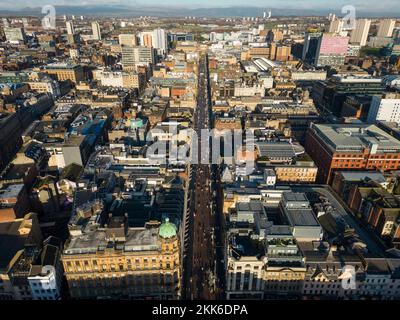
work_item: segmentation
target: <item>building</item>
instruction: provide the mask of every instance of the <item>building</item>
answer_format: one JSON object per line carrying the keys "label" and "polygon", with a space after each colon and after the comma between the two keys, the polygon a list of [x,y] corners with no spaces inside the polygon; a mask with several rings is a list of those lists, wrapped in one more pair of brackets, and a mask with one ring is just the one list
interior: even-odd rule
{"label": "building", "polygon": [[351,188],[355,185],[360,185],[366,182],[371,182],[375,184],[380,186],[385,189],[389,186],[389,182],[387,180],[381,172],[373,171],[336,171],[333,178],[332,183],[332,189],[346,201],[348,200],[349,195]]}
{"label": "building", "polygon": [[140,34],[140,42],[141,46],[147,47],[150,48],[154,48],[157,50],[158,54],[163,56],[166,54],[167,50],[167,36],[165,30],[159,28],[152,31],[148,31],[142,32]]}
{"label": "building", "polygon": [[314,85],[312,93],[314,101],[318,107],[337,116],[341,115],[344,103],[349,97],[361,95],[365,96],[382,95],[384,90],[382,79],[374,77],[368,76],[347,75],[343,76],[338,75],[334,75],[327,81],[320,81],[314,82]]}
{"label": "building", "polygon": [[146,47],[138,46],[133,47],[129,46],[121,46],[122,54],[122,63],[124,70],[136,70],[138,65],[143,65],[148,66],[155,63],[155,49]]}
{"label": "building", "polygon": [[27,83],[32,91],[35,91],[39,93],[50,93],[54,99],[56,99],[61,96],[61,91],[60,86],[58,82],[50,78],[42,78],[44,79],[39,79],[35,81],[31,81],[27,82]]}
{"label": "building", "polygon": [[341,19],[335,19],[330,22],[329,31],[329,33],[335,33],[340,34],[343,30],[344,21]]}
{"label": "building", "polygon": [[94,70],[93,73],[94,79],[98,80],[102,86],[107,86],[121,88],[137,88],[141,93],[144,89],[146,84],[145,79],[145,75],[141,73],[133,72],[135,71],[118,71],[98,70]]}
{"label": "building", "polygon": [[43,71],[53,78],[58,81],[63,81],[68,80],[76,84],[77,83],[84,80],[85,78],[82,65],[80,65],[69,63],[53,63],[45,66]]}
{"label": "building", "polygon": [[319,169],[318,174],[317,181],[330,183],[333,177],[334,170],[379,170],[386,171],[400,169],[400,141],[374,125],[355,124],[357,125],[317,124],[312,123],[306,135],[306,141],[305,148],[307,153],[312,157]]}
{"label": "building", "polygon": [[400,203],[396,196],[390,193],[385,189],[378,185],[373,186],[353,185],[348,196],[348,204],[350,208],[360,215],[361,219],[365,221],[380,237],[399,243],[400,239]]}
{"label": "building", "polygon": [[371,103],[373,96],[365,95],[354,95],[356,96],[351,95],[346,98],[343,104],[340,115],[342,117],[345,119],[358,119],[362,121],[366,121],[369,111]]}
{"label": "building", "polygon": [[335,34],[325,33],[319,38],[317,49],[316,52],[314,66],[330,66],[335,67],[344,65],[345,59],[346,54],[347,54],[349,39],[348,37],[340,36]]}
{"label": "building", "polygon": [[306,183],[313,183],[316,181],[318,169],[313,163],[307,163],[297,162],[293,164],[277,165],[274,166],[274,170],[276,174],[276,179],[278,182],[291,183],[289,182]]}
{"label": "building", "polygon": [[396,20],[394,19],[385,19],[380,21],[377,34],[377,37],[387,37],[391,38],[393,35],[394,28],[396,24]]}
{"label": "building", "polygon": [[365,46],[367,42],[368,36],[369,31],[371,23],[371,20],[365,19],[358,19],[356,22],[355,29],[352,31],[350,39],[350,43],[355,44],[357,44],[361,46]]}
{"label": "building", "polygon": [[322,239],[323,230],[313,211],[309,202],[305,194],[301,193],[288,192],[284,192],[280,205],[281,211],[290,227],[293,237],[298,241],[318,241]]}
{"label": "building", "polygon": [[33,300],[57,300],[61,299],[62,291],[63,270],[61,261],[62,245],[61,240],[53,237],[48,237],[43,243],[42,249],[33,259],[29,274],[27,278],[30,287]]}
{"label": "building", "polygon": [[386,121],[391,122],[400,123],[400,95],[392,94],[387,94],[381,97],[377,96],[372,97],[372,99],[367,119],[367,123],[374,123],[377,121]]}
{"label": "building", "polygon": [[8,27],[3,29],[7,41],[8,41],[12,43],[16,43],[23,42],[23,43],[26,41],[26,37],[25,32],[23,28],[12,28]]}
{"label": "building", "polygon": [[153,47],[157,50],[159,54],[164,56],[167,52],[168,48],[167,43],[167,35],[165,30],[163,29],[158,28],[158,29],[153,30]]}
{"label": "building", "polygon": [[66,22],[67,34],[70,35],[75,35],[75,31],[74,24],[72,21],[68,21]]}
{"label": "building", "polygon": [[30,210],[30,206],[29,199],[27,193],[26,187],[22,184],[11,184],[0,187],[0,222],[7,221],[12,221],[16,219],[23,218]]}
{"label": "building", "polygon": [[315,32],[311,33],[307,32],[305,35],[303,46],[302,56],[302,60],[307,63],[311,65],[314,65],[316,61],[318,48],[319,46],[319,42],[322,35],[323,34]]}
{"label": "building", "polygon": [[262,282],[262,275],[265,264],[266,252],[265,245],[261,241],[253,240],[247,235],[232,234],[234,235],[228,236],[228,251],[226,260],[226,297],[228,300],[233,299],[263,299]]}
{"label": "building", "polygon": [[148,223],[145,227],[137,228],[128,228],[126,218],[122,217],[111,217],[105,226],[101,227],[96,223],[89,223],[81,233],[73,234],[65,245],[62,260],[70,292],[71,298],[130,298],[176,299],[180,298],[181,270],[180,244],[175,225],[167,220],[159,226]]}
{"label": "building", "polygon": [[32,298],[30,287],[27,278],[28,272],[25,271],[20,281],[19,278],[13,271],[15,263],[23,252],[26,247],[34,249],[40,248],[43,240],[36,214],[31,213],[22,218],[7,222],[0,222],[0,247],[2,248],[0,252],[0,300],[27,300]]}
{"label": "building", "polygon": [[121,34],[118,36],[119,40],[119,44],[122,46],[130,46],[128,47],[136,46],[137,44],[137,39],[135,34]]}
{"label": "building", "polygon": [[2,171],[5,168],[15,155],[18,151],[22,144],[21,131],[22,133],[22,125],[21,120],[17,113],[12,113],[14,114],[0,116],[0,167]]}
{"label": "building", "polygon": [[96,21],[95,21],[91,23],[92,27],[93,40],[97,40],[98,41],[102,39],[101,36],[101,31],[99,23]]}

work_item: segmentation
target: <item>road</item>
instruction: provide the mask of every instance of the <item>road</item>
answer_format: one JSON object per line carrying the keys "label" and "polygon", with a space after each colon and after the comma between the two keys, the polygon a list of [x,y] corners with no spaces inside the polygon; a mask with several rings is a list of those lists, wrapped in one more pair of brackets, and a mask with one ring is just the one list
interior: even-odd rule
{"label": "road", "polygon": [[[188,191],[187,220],[185,234],[185,242],[183,276],[183,286],[182,295],[183,299],[198,300],[216,299],[216,283],[215,272],[216,268],[215,245],[215,223],[212,208],[211,175],[211,166],[203,161],[202,157],[205,153],[201,153],[201,141],[199,139],[198,144],[198,163],[189,165],[189,180]],[[197,105],[193,119],[193,127],[199,137],[201,137],[201,130],[210,128],[210,110],[208,90],[209,90],[207,56],[201,56],[199,63],[199,72]]]}

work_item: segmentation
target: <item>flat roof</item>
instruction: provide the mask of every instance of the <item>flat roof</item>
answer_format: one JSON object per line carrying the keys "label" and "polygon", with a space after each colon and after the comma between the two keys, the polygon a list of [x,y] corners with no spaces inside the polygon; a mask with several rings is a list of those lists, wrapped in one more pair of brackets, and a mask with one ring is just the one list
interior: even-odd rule
{"label": "flat roof", "polygon": [[292,144],[291,144],[287,142],[256,142],[256,145],[259,151],[261,157],[275,158],[279,157],[290,158],[294,158],[295,156],[295,152]]}
{"label": "flat roof", "polygon": [[400,153],[400,141],[379,128],[375,125],[355,124],[351,125],[339,124],[316,124],[312,123],[311,127],[320,138],[330,147],[334,150],[340,152],[363,152],[364,149],[371,149],[373,145],[377,147],[376,153]]}
{"label": "flat roof", "polygon": [[[107,247],[109,247],[110,242],[106,239],[107,229],[99,228],[94,227],[89,231],[77,236],[72,236],[66,245],[64,250],[64,254],[81,254],[94,253],[99,250],[103,250]],[[130,228],[127,232],[125,241],[121,243],[113,243],[113,245],[121,247],[124,251],[153,251],[159,249],[158,236],[158,232],[159,228]]]}

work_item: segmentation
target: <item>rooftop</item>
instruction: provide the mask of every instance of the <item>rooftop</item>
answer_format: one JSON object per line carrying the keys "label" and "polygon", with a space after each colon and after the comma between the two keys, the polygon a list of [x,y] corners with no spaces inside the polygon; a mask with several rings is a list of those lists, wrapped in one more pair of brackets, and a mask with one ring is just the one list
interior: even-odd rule
{"label": "rooftop", "polygon": [[381,129],[374,125],[354,124],[355,125],[332,124],[312,124],[311,128],[329,147],[338,152],[363,152],[364,149],[368,149],[372,152],[377,153],[400,153],[400,141],[390,135]]}

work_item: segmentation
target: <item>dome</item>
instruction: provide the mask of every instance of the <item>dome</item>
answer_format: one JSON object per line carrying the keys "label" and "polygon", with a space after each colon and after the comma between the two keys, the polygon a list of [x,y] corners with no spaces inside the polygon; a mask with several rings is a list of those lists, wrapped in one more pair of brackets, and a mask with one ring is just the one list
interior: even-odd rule
{"label": "dome", "polygon": [[177,232],[175,224],[171,223],[168,218],[166,218],[164,223],[161,224],[159,230],[159,236],[166,239],[171,238],[176,236]]}

